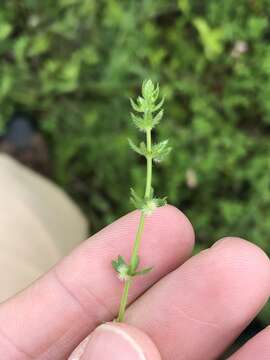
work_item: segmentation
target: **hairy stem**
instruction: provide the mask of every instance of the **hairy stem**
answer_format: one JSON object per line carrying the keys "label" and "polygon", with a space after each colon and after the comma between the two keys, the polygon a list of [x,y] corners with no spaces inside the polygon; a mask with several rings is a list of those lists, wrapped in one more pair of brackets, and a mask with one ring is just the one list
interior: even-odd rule
{"label": "hairy stem", "polygon": [[122,322],[124,319],[126,307],[128,301],[128,297],[129,291],[131,284],[131,278],[128,278],[125,282],[123,291],[120,304],[119,313],[117,318],[117,322]]}
{"label": "hairy stem", "polygon": [[[145,194],[145,198],[149,198],[150,197],[152,181],[152,157],[153,156],[149,155],[147,157],[147,172],[146,183]],[[146,131],[147,145],[147,150],[148,154],[151,154],[152,143],[151,136],[151,129],[150,129]]]}
{"label": "hairy stem", "polygon": [[[151,193],[152,177],[152,159],[151,152],[152,146],[151,133],[151,129],[146,130],[146,140],[147,150],[148,154],[146,158],[147,162],[147,173],[146,180],[145,193],[144,197],[149,198]],[[136,270],[136,266],[138,255],[139,248],[144,228],[145,220],[145,215],[141,212],[139,224],[137,230],[133,248],[129,267],[131,272],[131,273]],[[125,281],[120,303],[119,313],[117,319],[118,322],[124,322],[125,313],[128,301],[128,296],[132,281],[132,277],[128,277]]]}

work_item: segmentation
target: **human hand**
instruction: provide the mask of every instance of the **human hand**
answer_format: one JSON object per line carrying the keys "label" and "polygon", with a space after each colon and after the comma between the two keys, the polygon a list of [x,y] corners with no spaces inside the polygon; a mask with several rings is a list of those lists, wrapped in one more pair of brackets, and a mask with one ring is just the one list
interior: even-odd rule
{"label": "human hand", "polygon": [[[267,300],[270,292],[270,265],[268,257],[257,246],[238,238],[225,238],[213,247],[190,258],[194,240],[193,228],[184,215],[172,206],[166,206],[159,209],[147,220],[140,253],[142,266],[154,266],[154,270],[146,276],[135,279],[130,295],[130,305],[127,311],[125,324],[105,323],[113,320],[117,314],[122,285],[111,267],[111,260],[120,254],[128,259],[139,216],[137,211],[123,217],[83,243],[45,275],[28,288],[0,306],[0,339],[1,359],[17,360],[60,360],[69,358],[73,360],[97,359],[138,360],[205,360],[218,359],[225,350],[256,315]],[[270,329],[265,329],[229,359],[232,360],[270,359]],[[91,334],[72,355],[70,355],[82,340]]]}

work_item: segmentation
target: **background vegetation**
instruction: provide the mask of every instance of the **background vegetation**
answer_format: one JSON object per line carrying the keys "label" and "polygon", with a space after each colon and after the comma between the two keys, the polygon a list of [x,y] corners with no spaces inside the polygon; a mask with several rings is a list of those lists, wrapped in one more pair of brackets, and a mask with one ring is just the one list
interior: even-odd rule
{"label": "background vegetation", "polygon": [[[13,111],[19,109],[34,115],[50,144],[55,180],[73,196],[91,220],[94,231],[132,208],[127,201],[130,185],[140,189],[143,183],[144,165],[128,148],[126,138],[134,133],[129,117],[130,107],[128,99],[138,93],[142,79],[150,77],[161,84],[166,100],[166,117],[158,131],[161,138],[170,138],[174,150],[166,165],[159,168],[155,181],[160,194],[168,194],[169,201],[180,208],[188,215],[195,227],[200,248],[210,246],[218,237],[235,234],[247,238],[270,252],[270,190],[269,181],[270,159],[270,30],[269,26],[270,0],[228,0],[224,1],[210,0],[201,1],[193,0],[166,1],[156,0],[100,1],[90,0],[2,0],[0,11],[0,102],[1,106],[0,123],[2,128]],[[260,315],[265,323],[270,317],[266,311]]]}

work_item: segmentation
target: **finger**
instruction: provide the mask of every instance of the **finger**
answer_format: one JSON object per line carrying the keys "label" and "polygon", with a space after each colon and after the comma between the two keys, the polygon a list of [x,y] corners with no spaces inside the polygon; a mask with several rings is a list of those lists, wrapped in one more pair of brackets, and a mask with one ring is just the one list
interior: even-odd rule
{"label": "finger", "polygon": [[270,327],[268,327],[262,331],[247,342],[244,346],[228,359],[229,360],[252,360],[256,359],[263,360],[269,360],[270,358]]}
{"label": "finger", "polygon": [[107,323],[98,327],[91,335],[91,336],[78,347],[69,358],[69,360],[83,360],[92,359],[107,360],[109,355],[110,360],[161,360],[159,352],[150,338],[143,332],[131,326],[125,324]]}
{"label": "finger", "polygon": [[[118,279],[111,266],[111,260],[121,254],[128,260],[139,218],[139,212],[134,212],[117,221],[92,237],[90,241],[86,241],[46,275],[29,288],[0,306],[0,342],[1,354],[7,358],[18,359],[36,358],[41,359],[61,359],[70,354],[77,344],[99,324],[115,317],[119,305],[119,301],[123,286]],[[156,281],[185,261],[191,253],[194,239],[192,227],[184,215],[172,206],[167,206],[157,210],[153,215],[147,219],[141,247],[141,260],[142,266],[154,265],[154,271],[150,274],[135,281],[130,296],[131,302]]]}
{"label": "finger", "polygon": [[137,327],[149,334],[159,349],[163,360],[186,359],[193,360],[216,359],[223,351],[239,334],[256,315],[268,298],[270,290],[270,270],[269,259],[258,247],[246,241],[236,238],[226,238],[215,246],[188,260],[183,266],[166,276],[148,291],[130,307],[126,319],[128,323]]}

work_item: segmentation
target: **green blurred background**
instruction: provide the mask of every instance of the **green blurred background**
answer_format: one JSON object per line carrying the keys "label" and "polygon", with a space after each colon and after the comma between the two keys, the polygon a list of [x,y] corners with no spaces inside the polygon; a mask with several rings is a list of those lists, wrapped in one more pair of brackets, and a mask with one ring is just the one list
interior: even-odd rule
{"label": "green blurred background", "polygon": [[[169,138],[174,149],[165,166],[157,168],[154,184],[159,195],[168,195],[169,201],[184,211],[193,223],[198,239],[197,250],[207,247],[220,237],[227,235],[236,235],[247,238],[270,253],[270,190],[269,181],[270,159],[270,25],[270,0],[203,0],[181,0],[177,1],[143,0],[131,1],[103,0],[2,0],[0,10],[0,105],[0,124],[2,132],[6,121],[15,110],[25,111],[36,118],[50,145],[54,178],[80,205],[91,221],[92,231],[97,230],[132,208],[128,200],[130,185],[138,189],[143,187],[145,170],[143,162],[128,149],[127,136],[133,137],[134,131],[129,117],[130,107],[128,98],[138,95],[142,79],[149,78],[159,82],[166,99],[165,108],[166,116],[157,133],[160,138]],[[270,312],[266,309],[259,318],[265,324],[269,321]]]}

